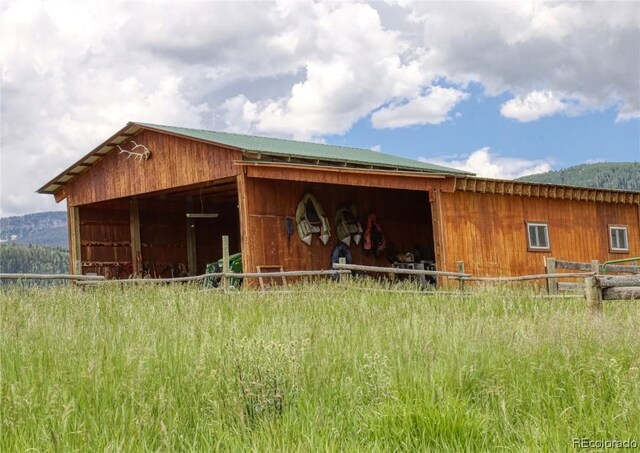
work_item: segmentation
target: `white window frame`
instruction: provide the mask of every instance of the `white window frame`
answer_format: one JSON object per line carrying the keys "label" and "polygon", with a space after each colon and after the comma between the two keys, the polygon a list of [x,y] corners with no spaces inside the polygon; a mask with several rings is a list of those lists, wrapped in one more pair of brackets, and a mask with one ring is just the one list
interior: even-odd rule
{"label": "white window frame", "polygon": [[[628,253],[629,251],[628,230],[627,226],[623,225],[609,225],[608,229],[609,235],[609,244],[611,252],[617,252]],[[624,231],[624,237],[625,247],[614,247],[613,234],[613,230]]]}
{"label": "white window frame", "polygon": [[[549,231],[549,227],[548,223],[540,222],[526,222],[526,230],[527,238],[528,250],[537,251],[549,251],[550,249]],[[537,227],[544,227],[546,246],[534,245],[532,243],[531,233],[530,226]]]}

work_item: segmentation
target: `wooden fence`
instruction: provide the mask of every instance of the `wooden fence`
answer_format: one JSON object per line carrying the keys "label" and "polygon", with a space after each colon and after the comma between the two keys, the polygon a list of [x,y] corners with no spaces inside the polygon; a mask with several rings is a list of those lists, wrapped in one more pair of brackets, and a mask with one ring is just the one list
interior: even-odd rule
{"label": "wooden fence", "polygon": [[585,294],[591,313],[595,315],[602,315],[603,301],[608,300],[635,299],[640,299],[640,275],[630,276],[597,275],[585,279]]}
{"label": "wooden fence", "polygon": [[55,274],[40,274],[18,273],[0,273],[0,280],[59,280],[82,281],[108,281],[104,276],[90,275]]}
{"label": "wooden fence", "polygon": [[[223,285],[224,279],[240,278],[281,277],[307,277],[335,275],[348,276],[354,271],[419,276],[428,276],[445,277],[458,280],[460,291],[456,294],[464,294],[464,282],[470,281],[483,282],[517,282],[541,279],[554,280],[565,278],[585,277],[585,293],[591,313],[598,315],[602,313],[602,302],[606,300],[631,299],[640,299],[640,274],[629,276],[598,275],[594,272],[582,272],[541,274],[505,277],[474,277],[470,274],[461,272],[451,272],[354,265],[355,264],[336,263],[333,270],[321,270],[289,271],[262,273],[237,273],[229,272],[211,273],[187,277],[160,279],[116,279],[108,280],[101,276],[58,274],[0,274],[0,280],[9,279],[14,280],[33,279],[46,280],[70,280],[83,285],[122,284],[159,284],[203,281],[207,278],[220,278],[220,288],[226,290],[230,285]],[[572,264],[573,268],[586,269]],[[556,294],[549,297],[564,297]]]}
{"label": "wooden fence", "polygon": [[[460,261],[456,263],[457,272],[452,272],[358,265],[345,263],[343,259],[333,265],[333,269],[295,271],[234,273],[230,271],[228,237],[223,236],[223,267],[222,272],[185,277],[160,279],[142,278],[120,279],[107,279],[103,276],[89,275],[47,274],[0,274],[0,280],[68,280],[78,284],[88,285],[103,284],[157,284],[195,282],[211,279],[219,279],[220,287],[225,290],[229,290],[232,279],[265,278],[281,278],[286,285],[286,277],[340,276],[340,280],[353,272],[380,273],[392,275],[408,275],[426,277],[441,277],[457,280],[460,292],[465,291],[465,282],[517,282],[546,279],[549,296],[557,296],[561,291],[576,290],[585,290],[593,311],[601,310],[601,301],[616,298],[637,297],[640,293],[640,267],[627,265],[607,264],[607,272],[638,274],[638,277],[621,277],[599,276],[601,265],[595,260],[589,263],[575,262],[550,258],[545,259],[545,274],[492,277],[488,276],[476,277],[464,271],[464,263]],[[575,282],[558,282],[565,278],[583,278],[586,284]],[[575,272],[558,272],[558,270],[567,270]]]}
{"label": "wooden fence", "polygon": [[222,284],[226,289],[230,285],[224,285],[224,281],[232,279],[259,278],[290,277],[306,277],[350,274],[352,271],[344,270],[305,270],[303,271],[290,271],[259,273],[238,273],[230,272],[208,273],[195,276],[168,278],[141,278],[119,279],[107,279],[103,276],[85,275],[55,274],[44,274],[0,273],[0,280],[69,280],[81,284],[153,284],[182,283],[203,281],[208,278],[219,278]]}
{"label": "wooden fence", "polygon": [[[557,275],[565,278],[570,277],[576,277],[576,275],[569,273],[558,273],[558,270],[569,270],[590,272],[596,275],[601,274],[601,266],[598,260],[593,260],[589,263],[568,261],[554,258],[546,258],[545,263],[545,270],[549,277],[547,287],[549,294],[557,294],[562,291],[580,291],[585,289],[583,282],[559,282],[555,276]],[[606,272],[620,273],[640,274],[640,267],[628,265],[607,265]]]}

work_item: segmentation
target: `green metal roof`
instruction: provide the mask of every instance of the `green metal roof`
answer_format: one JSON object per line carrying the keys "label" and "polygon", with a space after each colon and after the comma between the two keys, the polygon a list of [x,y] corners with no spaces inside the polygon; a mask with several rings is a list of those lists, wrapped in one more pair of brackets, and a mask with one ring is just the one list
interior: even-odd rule
{"label": "green metal roof", "polygon": [[277,156],[290,157],[338,162],[342,162],[401,170],[462,175],[472,175],[474,174],[459,170],[375,151],[368,149],[355,148],[283,139],[195,129],[135,122],[139,126],[167,132],[208,142],[221,144],[246,151]]}
{"label": "green metal roof", "polygon": [[455,169],[365,149],[256,136],[143,123],[129,122],[126,126],[99,145],[89,153],[45,184],[36,192],[52,194],[86,171],[111,152],[119,145],[128,141],[143,129],[148,129],[233,148],[243,151],[243,158],[249,161],[270,162],[310,163],[314,165],[335,165],[380,170],[391,170],[462,176],[473,176],[473,174]]}

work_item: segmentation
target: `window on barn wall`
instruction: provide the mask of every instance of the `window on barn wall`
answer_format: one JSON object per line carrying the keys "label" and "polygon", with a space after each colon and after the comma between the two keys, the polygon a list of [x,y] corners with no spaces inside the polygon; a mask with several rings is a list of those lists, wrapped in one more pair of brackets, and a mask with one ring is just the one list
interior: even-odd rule
{"label": "window on barn wall", "polygon": [[550,250],[548,228],[548,224],[542,223],[526,222],[527,229],[528,243],[528,248],[531,250]]}
{"label": "window on barn wall", "polygon": [[613,252],[628,252],[629,250],[628,245],[627,230],[626,226],[609,225],[610,250]]}

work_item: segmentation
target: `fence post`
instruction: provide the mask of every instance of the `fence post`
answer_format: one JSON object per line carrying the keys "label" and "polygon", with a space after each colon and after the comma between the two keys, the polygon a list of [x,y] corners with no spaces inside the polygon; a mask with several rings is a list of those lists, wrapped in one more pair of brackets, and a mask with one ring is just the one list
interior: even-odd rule
{"label": "fence post", "polygon": [[[344,283],[347,279],[347,278],[346,274],[340,273],[338,275],[338,280],[340,283]],[[346,257],[339,257],[339,259],[338,263],[341,264],[347,264],[346,261]]]}
{"label": "fence post", "polygon": [[596,275],[599,274],[600,274],[600,270],[599,261],[597,260],[592,260],[591,265],[592,273],[593,271]]}
{"label": "fence post", "polygon": [[597,284],[597,280],[595,276],[585,278],[585,288],[587,303],[590,311],[592,315],[597,316],[602,316],[602,288]]}
{"label": "fence post", "polygon": [[223,263],[223,271],[224,275],[222,280],[223,282],[223,287],[226,292],[229,288],[229,278],[226,274],[230,272],[229,253],[229,236],[223,234],[222,239]]}
{"label": "fence post", "polygon": [[[456,264],[456,271],[461,274],[465,273],[464,266],[464,262],[462,261],[457,261]],[[458,281],[459,289],[462,293],[465,289],[465,284],[464,279],[463,281],[460,277]]]}
{"label": "fence post", "polygon": [[[558,294],[559,291],[558,286],[558,280],[555,278],[548,278],[547,281],[548,294]],[[556,274],[556,258],[546,258],[546,274]]]}

